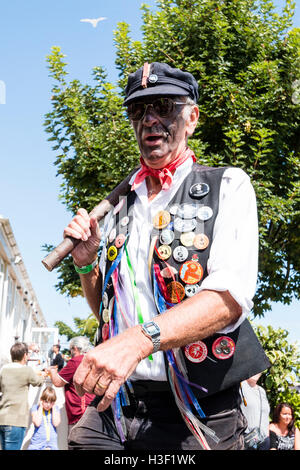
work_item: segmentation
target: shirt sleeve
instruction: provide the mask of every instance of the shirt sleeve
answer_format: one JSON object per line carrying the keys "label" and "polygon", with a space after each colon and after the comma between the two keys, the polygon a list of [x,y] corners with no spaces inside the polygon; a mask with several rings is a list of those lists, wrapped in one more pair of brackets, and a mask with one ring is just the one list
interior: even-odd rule
{"label": "shirt sleeve", "polygon": [[253,306],[252,299],[255,293],[258,268],[258,229],[256,197],[248,175],[242,170],[235,167],[225,170],[221,183],[219,201],[219,211],[216,218],[210,254],[207,265],[208,275],[204,280],[201,286],[201,290],[229,291],[231,295],[242,308],[242,313],[237,322],[223,329],[220,333],[228,333],[236,329],[243,321],[250,312]]}
{"label": "shirt sleeve", "polygon": [[30,366],[25,366],[28,367],[28,383],[32,385],[33,386],[40,386],[42,385],[44,381],[43,377],[37,374],[34,369]]}
{"label": "shirt sleeve", "polygon": [[70,359],[65,367],[59,371],[58,376],[67,383],[71,383],[73,379],[73,377],[77,368],[77,367],[73,359]]}

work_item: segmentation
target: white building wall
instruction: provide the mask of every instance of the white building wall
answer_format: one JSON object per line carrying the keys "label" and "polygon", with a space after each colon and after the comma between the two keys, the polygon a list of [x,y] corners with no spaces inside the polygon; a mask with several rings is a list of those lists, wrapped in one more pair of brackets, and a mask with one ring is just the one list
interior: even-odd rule
{"label": "white building wall", "polygon": [[47,328],[47,324],[40,307],[35,293],[30,281],[29,277],[11,227],[9,220],[0,215],[0,363],[10,361],[10,349],[15,341],[23,341],[29,343],[32,341],[32,328]]}
{"label": "white building wall", "polygon": [[[58,328],[48,328],[24,264],[10,225],[9,220],[0,215],[0,368],[5,363],[11,361],[10,354],[10,348],[16,341],[33,342],[38,343],[43,356],[47,357],[49,347],[58,342]],[[65,404],[64,388],[55,388],[57,396],[57,403],[61,412],[61,423],[58,428],[58,445],[60,450],[67,450],[67,443],[68,425]],[[33,404],[37,404],[45,386],[52,384],[48,378],[41,387],[29,387],[29,395],[28,399],[30,410]],[[34,428],[29,414],[28,426],[22,447],[23,451],[28,447]]]}

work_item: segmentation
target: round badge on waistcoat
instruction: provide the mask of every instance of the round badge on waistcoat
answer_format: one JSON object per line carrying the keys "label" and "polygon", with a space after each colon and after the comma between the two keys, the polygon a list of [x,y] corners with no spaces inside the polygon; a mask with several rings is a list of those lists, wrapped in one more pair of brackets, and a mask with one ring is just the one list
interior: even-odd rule
{"label": "round badge on waistcoat", "polygon": [[185,296],[185,292],[184,287],[181,283],[176,281],[173,281],[167,285],[167,291],[171,302],[173,303],[177,303],[181,301]]}
{"label": "round badge on waistcoat", "polygon": [[200,288],[199,284],[193,284],[189,285],[186,285],[185,288],[185,293],[187,297],[191,297],[198,293],[200,289]]}
{"label": "round badge on waistcoat", "polygon": [[121,219],[120,224],[123,228],[124,227],[127,225],[128,225],[129,221],[129,217],[127,216],[125,216]]}
{"label": "round badge on waistcoat", "polygon": [[104,323],[102,327],[102,340],[105,341],[109,338],[109,325],[108,323]]}
{"label": "round badge on waistcoat", "polygon": [[188,247],[192,246],[194,241],[195,235],[195,233],[193,232],[184,232],[186,233],[182,233],[180,237],[180,241],[184,246]]}
{"label": "round badge on waistcoat", "polygon": [[231,358],[235,351],[235,343],[231,338],[226,336],[223,336],[215,340],[212,346],[212,351],[215,357],[219,359],[226,359]]}
{"label": "round badge on waistcoat", "polygon": [[209,220],[212,217],[213,213],[213,209],[208,206],[203,206],[198,209],[197,216],[201,221],[205,221]]}
{"label": "round badge on waistcoat", "polygon": [[160,242],[165,245],[165,244],[168,245],[172,243],[174,239],[175,236],[173,231],[167,228],[163,230],[162,231],[160,237]]}
{"label": "round badge on waistcoat", "polygon": [[108,309],[106,307],[104,310],[103,308],[102,314],[102,318],[105,323],[108,323],[110,318],[110,313]]}
{"label": "round badge on waistcoat", "polygon": [[201,265],[197,262],[193,260],[189,260],[191,261],[186,261],[181,267],[179,271],[180,278],[187,284],[195,284],[199,282],[202,279],[203,275],[203,269]]}
{"label": "round badge on waistcoat", "polygon": [[188,257],[188,251],[186,247],[180,245],[176,247],[173,252],[173,258],[178,262],[184,262]]}
{"label": "round badge on waistcoat", "polygon": [[158,254],[159,258],[163,260],[167,260],[171,255],[172,254],[172,250],[170,246],[168,245],[160,245],[158,248]]}
{"label": "round badge on waistcoat", "polygon": [[113,245],[111,246],[110,246],[107,252],[107,257],[109,261],[113,261],[117,256],[118,252],[117,248]]}
{"label": "round badge on waistcoat", "polygon": [[210,189],[208,184],[204,183],[197,183],[193,185],[192,185],[189,190],[189,194],[192,198],[199,199],[207,195]]}
{"label": "round badge on waistcoat", "polygon": [[164,268],[160,271],[161,276],[166,279],[173,278],[178,272],[175,268],[171,266],[168,266]]}
{"label": "round badge on waistcoat", "polygon": [[171,216],[170,213],[164,210],[161,210],[154,216],[153,221],[153,226],[157,229],[162,229],[167,227],[171,220]]}
{"label": "round badge on waistcoat", "polygon": [[108,307],[108,296],[107,292],[104,292],[103,295],[102,299],[103,307],[106,308]]}
{"label": "round badge on waistcoat", "polygon": [[118,234],[115,240],[115,245],[117,248],[121,248],[122,247],[124,243],[126,238],[124,234],[122,233]]}
{"label": "round badge on waistcoat", "polygon": [[197,216],[197,211],[198,209],[196,204],[189,204],[185,203],[180,205],[179,206],[177,212],[177,216],[183,219],[192,219]]}
{"label": "round badge on waistcoat", "polygon": [[181,219],[180,217],[176,217],[174,221],[174,229],[180,232],[189,232],[193,231],[196,227],[197,223],[196,219]]}
{"label": "round badge on waistcoat", "polygon": [[199,363],[205,360],[208,352],[205,343],[201,341],[200,341],[193,343],[186,346],[185,345],[184,352],[187,359],[194,363]]}
{"label": "round badge on waistcoat", "polygon": [[177,209],[178,211],[179,204],[172,204],[174,205],[170,206],[169,211],[171,215],[176,215],[177,213]]}
{"label": "round badge on waistcoat", "polygon": [[209,244],[209,239],[205,234],[201,233],[196,235],[195,236],[193,243],[194,247],[199,250],[203,250],[206,249]]}

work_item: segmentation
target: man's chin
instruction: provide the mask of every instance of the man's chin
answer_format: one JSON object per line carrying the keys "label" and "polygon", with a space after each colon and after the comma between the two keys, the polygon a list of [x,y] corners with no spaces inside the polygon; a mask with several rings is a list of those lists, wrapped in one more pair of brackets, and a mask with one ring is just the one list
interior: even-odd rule
{"label": "man's chin", "polygon": [[146,156],[142,155],[147,165],[152,168],[156,169],[160,169],[169,164],[172,159],[170,154],[169,153],[165,154],[158,150],[157,151],[153,150],[150,154],[149,152]]}

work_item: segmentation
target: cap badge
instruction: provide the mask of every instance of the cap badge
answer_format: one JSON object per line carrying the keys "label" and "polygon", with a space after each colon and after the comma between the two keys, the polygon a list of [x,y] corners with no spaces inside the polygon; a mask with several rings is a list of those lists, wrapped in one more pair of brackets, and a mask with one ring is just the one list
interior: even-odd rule
{"label": "cap badge", "polygon": [[148,79],[149,82],[153,84],[157,82],[158,80],[158,76],[155,74],[151,74]]}

